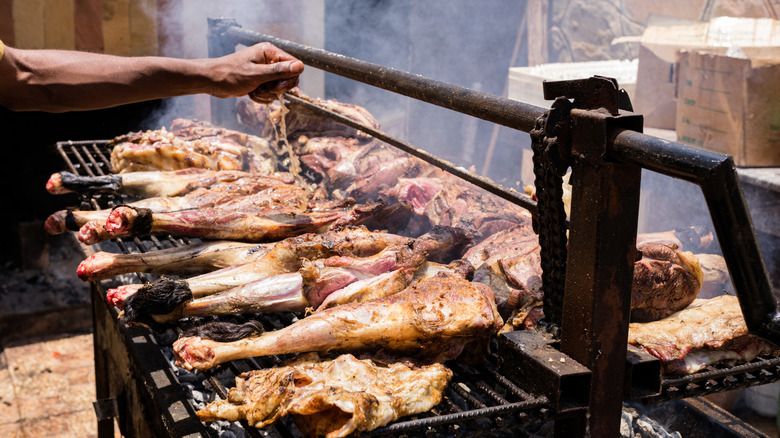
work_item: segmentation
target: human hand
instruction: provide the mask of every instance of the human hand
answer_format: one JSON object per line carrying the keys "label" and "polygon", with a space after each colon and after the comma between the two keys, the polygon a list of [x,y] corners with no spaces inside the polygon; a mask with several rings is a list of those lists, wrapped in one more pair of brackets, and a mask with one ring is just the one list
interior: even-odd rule
{"label": "human hand", "polygon": [[248,94],[251,99],[260,103],[269,103],[277,98],[278,94],[297,86],[299,76],[304,68],[303,63],[287,53],[269,43],[260,43],[214,60],[211,66],[214,84],[211,94],[217,97],[236,97]]}

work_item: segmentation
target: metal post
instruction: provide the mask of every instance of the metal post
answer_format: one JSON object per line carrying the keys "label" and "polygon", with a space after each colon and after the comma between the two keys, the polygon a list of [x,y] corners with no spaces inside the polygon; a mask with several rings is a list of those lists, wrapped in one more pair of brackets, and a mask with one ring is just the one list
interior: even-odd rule
{"label": "metal post", "polygon": [[[603,112],[576,110],[571,111],[574,125],[572,144],[573,161],[571,178],[572,196],[568,257],[561,330],[561,350],[593,371],[589,412],[586,422],[582,418],[556,423],[556,437],[572,436],[619,437],[623,395],[632,278],[636,252],[635,247],[640,195],[641,167],[604,161],[610,125],[621,120]],[[641,118],[630,117],[628,123],[638,122],[641,130]]]}

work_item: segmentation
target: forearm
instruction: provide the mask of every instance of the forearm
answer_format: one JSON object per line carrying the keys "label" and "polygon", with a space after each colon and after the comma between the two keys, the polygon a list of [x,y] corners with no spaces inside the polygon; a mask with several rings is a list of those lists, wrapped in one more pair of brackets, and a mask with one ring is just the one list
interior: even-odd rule
{"label": "forearm", "polygon": [[19,50],[7,48],[0,69],[0,104],[14,110],[37,110],[55,112],[73,110],[99,109],[127,103],[198,93],[209,93],[213,81],[209,65],[215,61],[206,59],[195,60],[155,57],[121,57],[83,52],[50,50]]}

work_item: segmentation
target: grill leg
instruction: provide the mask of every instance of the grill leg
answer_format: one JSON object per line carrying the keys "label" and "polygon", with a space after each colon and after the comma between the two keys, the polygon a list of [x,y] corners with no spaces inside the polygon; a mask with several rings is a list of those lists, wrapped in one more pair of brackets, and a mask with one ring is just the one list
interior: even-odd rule
{"label": "grill leg", "polygon": [[[110,398],[111,394],[107,355],[106,351],[101,344],[101,339],[97,329],[98,325],[96,319],[96,305],[103,305],[95,300],[101,300],[96,285],[94,282],[90,283],[93,312],[93,346],[95,370],[96,400],[102,400]],[[97,421],[97,432],[99,438],[103,438],[114,437],[114,418],[99,418]]]}

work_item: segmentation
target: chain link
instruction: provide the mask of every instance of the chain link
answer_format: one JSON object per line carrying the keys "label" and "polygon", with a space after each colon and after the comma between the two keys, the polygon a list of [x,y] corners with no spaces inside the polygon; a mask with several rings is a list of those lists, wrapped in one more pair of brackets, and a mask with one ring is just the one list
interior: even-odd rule
{"label": "chain link", "polygon": [[563,296],[565,280],[567,255],[566,216],[563,201],[562,176],[557,173],[551,159],[550,152],[558,149],[558,137],[547,137],[547,124],[550,111],[546,111],[536,122],[534,129],[530,131],[537,201],[538,229],[541,256],[543,299],[543,310],[547,321],[560,326],[562,319]]}

